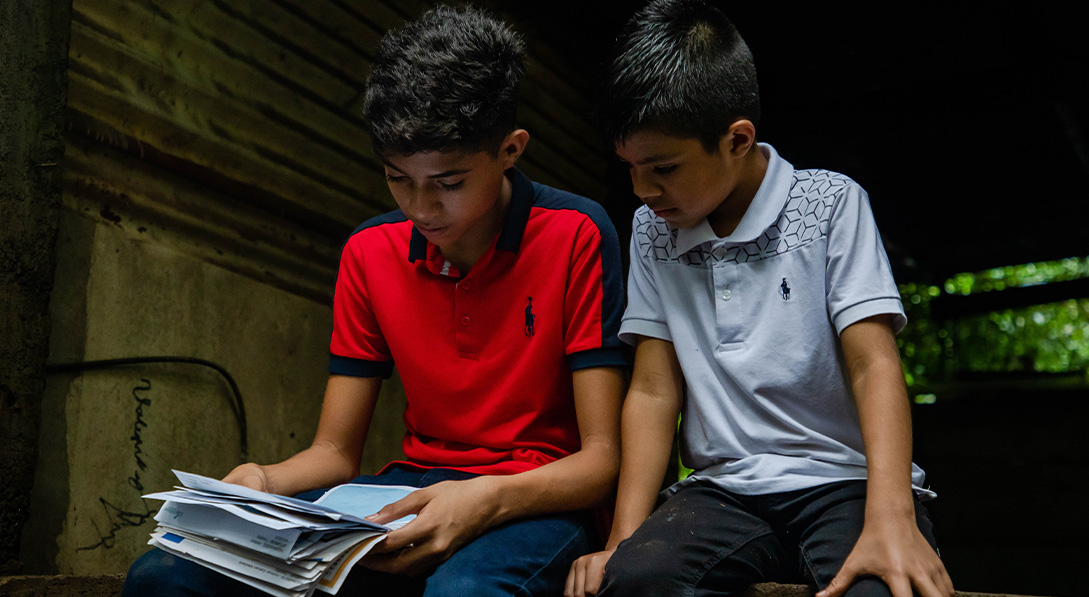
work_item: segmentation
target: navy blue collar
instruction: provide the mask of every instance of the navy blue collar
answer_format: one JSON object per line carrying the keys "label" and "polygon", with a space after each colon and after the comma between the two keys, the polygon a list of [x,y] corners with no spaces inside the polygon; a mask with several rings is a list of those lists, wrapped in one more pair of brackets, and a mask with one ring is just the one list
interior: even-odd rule
{"label": "navy blue collar", "polygon": [[[532,182],[520,170],[512,167],[504,173],[510,179],[512,187],[511,197],[504,223],[496,245],[496,249],[515,253],[519,251],[534,199],[534,190]],[[427,259],[427,239],[413,226],[411,234],[408,258],[410,262]]]}

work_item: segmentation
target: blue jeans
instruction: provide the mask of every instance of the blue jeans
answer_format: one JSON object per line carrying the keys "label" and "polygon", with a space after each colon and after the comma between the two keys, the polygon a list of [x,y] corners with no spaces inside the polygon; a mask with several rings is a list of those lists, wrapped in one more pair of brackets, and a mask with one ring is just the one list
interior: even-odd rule
{"label": "blue jeans", "polygon": [[[823,589],[836,575],[860,535],[863,523],[866,491],[865,481],[843,481],[792,492],[749,496],[730,493],[704,480],[685,486],[659,506],[628,540],[622,541],[608,563],[599,595],[603,597],[640,595],[667,596],[741,595],[751,583],[766,582],[806,583]],[[846,594],[851,597],[892,595],[887,586],[877,578],[865,577],[853,583]],[[924,506],[915,500],[916,521],[924,537],[936,549],[932,527]]]}
{"label": "blue jeans", "polygon": [[[561,595],[571,562],[590,550],[591,519],[586,513],[576,512],[515,521],[492,528],[465,546],[427,575],[411,577],[380,573],[358,566],[354,568],[339,591],[338,596],[374,595],[439,597]],[[266,594],[207,568],[157,549],[152,549],[137,560],[131,567],[126,578],[123,597],[148,596],[162,597],[224,595],[244,597],[260,597]],[[395,468],[380,475],[359,477],[351,482],[358,483],[423,487],[447,480],[464,480],[477,475],[447,469],[413,470]],[[303,499],[316,500],[325,490],[319,490],[298,495]]]}

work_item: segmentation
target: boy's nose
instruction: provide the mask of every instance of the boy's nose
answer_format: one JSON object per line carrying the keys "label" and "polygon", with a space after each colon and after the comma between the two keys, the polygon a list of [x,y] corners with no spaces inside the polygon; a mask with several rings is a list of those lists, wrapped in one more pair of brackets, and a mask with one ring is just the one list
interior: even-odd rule
{"label": "boy's nose", "polygon": [[402,211],[411,219],[415,221],[422,221],[427,222],[438,212],[439,203],[432,194],[422,191],[412,191],[406,198],[405,204],[402,207]]}
{"label": "boy's nose", "polygon": [[640,174],[635,168],[631,172],[631,176],[633,188],[633,192],[642,200],[646,200],[650,198],[656,197],[661,194],[661,186],[656,183],[651,176]]}

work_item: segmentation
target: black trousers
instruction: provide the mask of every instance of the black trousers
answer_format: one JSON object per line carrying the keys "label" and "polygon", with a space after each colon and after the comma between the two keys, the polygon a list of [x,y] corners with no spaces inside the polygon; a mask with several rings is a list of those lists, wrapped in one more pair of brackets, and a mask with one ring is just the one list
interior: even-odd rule
{"label": "black trousers", "polygon": [[[863,526],[866,491],[866,481],[843,481],[792,492],[749,496],[730,493],[708,481],[698,481],[684,487],[659,506],[631,537],[620,544],[606,567],[600,596],[720,596],[741,594],[749,584],[759,582],[804,583],[823,589],[836,575],[858,539]],[[886,585],[877,578],[863,578],[853,584],[847,596],[892,595]],[[936,548],[932,527],[924,506],[916,499],[915,508],[918,527],[931,546]]]}

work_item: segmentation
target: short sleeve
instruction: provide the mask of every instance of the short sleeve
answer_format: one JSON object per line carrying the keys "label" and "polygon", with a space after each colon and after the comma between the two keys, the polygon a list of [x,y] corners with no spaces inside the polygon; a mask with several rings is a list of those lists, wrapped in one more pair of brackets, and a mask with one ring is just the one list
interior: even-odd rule
{"label": "short sleeve", "polygon": [[334,292],[333,311],[333,328],[330,346],[329,373],[359,377],[388,377],[392,374],[393,362],[386,342],[373,311],[367,280],[362,236],[358,233],[349,238],[343,249]]}
{"label": "short sleeve", "polygon": [[900,296],[891,272],[891,268],[873,217],[867,194],[860,186],[852,182],[844,190],[833,207],[833,212],[828,221],[827,237],[828,241],[826,280],[828,312],[838,334],[850,325],[871,316],[885,314],[894,315],[893,331],[898,333],[907,322]]}
{"label": "short sleeve", "polygon": [[592,367],[626,367],[630,365],[628,353],[621,348],[618,335],[623,306],[623,282],[618,237],[604,210],[595,204],[596,210],[587,209],[586,217],[578,227],[570,258],[569,273],[564,302],[564,338],[565,350],[569,357],[572,371]]}
{"label": "short sleeve", "polygon": [[651,256],[645,255],[639,238],[638,215],[633,225],[633,232],[630,244],[630,267],[628,276],[627,293],[628,304],[623,316],[619,336],[622,341],[634,346],[639,335],[673,342],[666,320],[666,316],[651,265]]}

